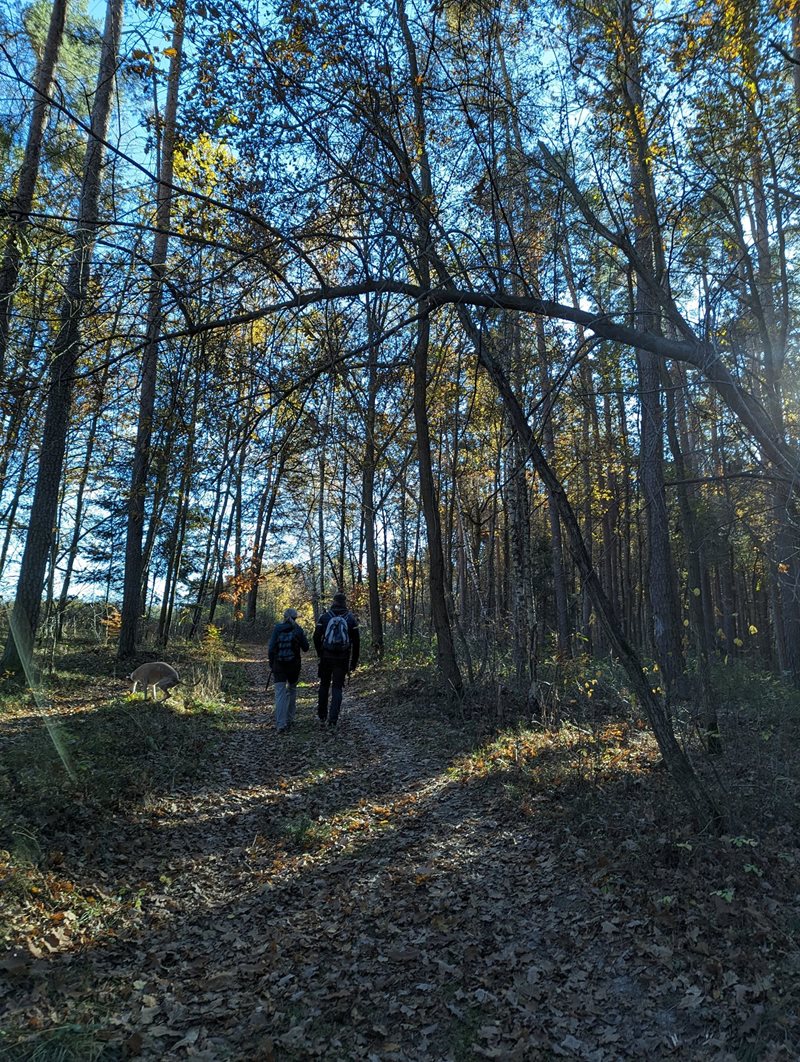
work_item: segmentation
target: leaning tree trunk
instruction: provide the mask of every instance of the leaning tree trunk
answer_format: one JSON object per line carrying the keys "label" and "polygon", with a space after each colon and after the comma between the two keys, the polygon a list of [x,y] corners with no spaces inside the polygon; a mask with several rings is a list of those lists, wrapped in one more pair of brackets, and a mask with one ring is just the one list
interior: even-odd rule
{"label": "leaning tree trunk", "polygon": [[155,401],[159,341],[161,328],[164,274],[168,248],[168,234],[171,216],[173,171],[179,84],[182,61],[184,30],[184,3],[180,0],[173,10],[174,24],[168,86],[165,110],[156,212],[156,231],[154,239],[151,282],[148,303],[145,347],[142,362],[142,379],[139,404],[137,433],[128,502],[124,582],[118,657],[124,659],[135,655],[139,620],[142,610],[143,539],[147,482],[150,459],[150,449]]}
{"label": "leaning tree trunk", "polygon": [[[583,582],[589,593],[597,615],[604,628],[611,648],[625,669],[633,690],[647,717],[667,767],[676,783],[698,816],[720,825],[721,815],[711,795],[695,772],[688,758],[678,743],[666,707],[653,692],[638,655],[623,633],[620,623],[611,604],[604,591],[586,548],[577,518],[561,483],[551,468],[489,339],[475,323],[466,307],[456,303],[456,312],[473,345],[479,362],[486,370],[505,406],[510,422],[526,447],[531,461],[547,490],[553,494],[572,555]],[[440,285],[453,288],[452,278],[445,264],[432,247],[431,255]]]}
{"label": "leaning tree trunk", "polygon": [[548,490],[555,498],[572,554],[582,579],[590,594],[597,615],[604,627],[609,643],[625,669],[634,691],[647,716],[665,762],[676,783],[700,816],[720,822],[720,814],[712,798],[698,777],[676,739],[670,718],[663,703],[654,695],[636,652],[624,636],[617,617],[605,593],[586,549],[576,516],[560,482],[550,467],[498,360],[486,343],[482,342],[464,310],[461,315],[474,339],[478,356],[496,387],[519,435],[526,445],[533,465]]}
{"label": "leaning tree trunk", "polygon": [[45,131],[49,115],[51,91],[55,69],[64,34],[67,6],[67,0],[54,0],[43,56],[38,66],[35,81],[35,97],[29,130],[15,197],[7,215],[9,229],[0,274],[0,380],[4,374],[13,299],[19,275],[23,240],[33,202]]}
{"label": "leaning tree trunk", "polygon": [[69,264],[49,376],[47,405],[28,534],[22,558],[9,634],[0,669],[18,675],[28,670],[38,622],[46,566],[54,533],[76,370],[80,349],[80,326],[85,310],[98,217],[103,157],[114,92],[116,66],[123,11],[123,0],[109,0],[85,161],[75,245]]}

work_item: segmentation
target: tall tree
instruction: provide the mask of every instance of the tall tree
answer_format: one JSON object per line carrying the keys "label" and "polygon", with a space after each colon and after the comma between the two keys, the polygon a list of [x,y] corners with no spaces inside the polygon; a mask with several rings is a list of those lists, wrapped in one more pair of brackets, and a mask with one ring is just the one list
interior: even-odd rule
{"label": "tall tree", "polygon": [[172,12],[174,22],[165,108],[160,130],[160,156],[151,279],[149,289],[145,343],[142,362],[137,431],[128,503],[122,618],[118,650],[120,660],[130,657],[135,653],[139,618],[142,612],[143,538],[153,416],[155,408],[159,342],[161,332],[164,285],[173,197],[173,181],[178,101],[185,27],[185,0],[179,0]]}
{"label": "tall tree", "polygon": [[[637,354],[640,416],[640,478],[647,522],[648,568],[648,590],[651,609],[653,641],[669,695],[681,688],[685,667],[681,641],[682,633],[677,598],[677,580],[673,560],[664,479],[664,423],[659,358],[650,352],[640,350]],[[658,333],[661,327],[657,305],[651,286],[653,281],[662,288],[667,280],[660,217],[651,166],[652,152],[649,130],[650,122],[645,101],[641,30],[636,18],[632,0],[621,0],[618,18],[610,24],[616,36],[616,57],[625,135],[629,158],[635,255],[647,271],[637,273],[634,313],[637,327]]]}
{"label": "tall tree", "polygon": [[[414,349],[414,415],[420,476],[421,498],[428,543],[430,592],[432,616],[436,633],[438,666],[446,686],[460,698],[463,691],[463,683],[457,659],[448,604],[439,504],[433,470],[427,404],[428,375],[430,344],[430,314],[424,308],[418,320]],[[406,179],[413,182],[412,167],[417,170],[418,186],[414,187],[409,183],[409,196],[416,229],[416,270],[420,284],[425,290],[431,287],[432,215],[434,200],[430,160],[428,156],[425,111],[417,51],[407,16],[404,0],[396,0],[397,17],[405,48],[413,105],[412,144],[403,147],[408,168]]]}
{"label": "tall tree", "polygon": [[46,128],[49,116],[54,75],[64,35],[68,0],[54,0],[43,54],[36,71],[32,114],[22,164],[18,175],[16,192],[8,214],[9,226],[0,273],[0,381],[3,380],[13,300],[19,274],[25,232],[29,224],[29,216],[32,208]]}
{"label": "tall tree", "polygon": [[80,328],[86,306],[93,253],[98,226],[103,157],[113,100],[124,0],[108,0],[100,63],[84,163],[83,178],[74,248],[69,263],[49,373],[47,406],[28,532],[21,563],[9,633],[0,669],[16,675],[29,670],[41,602],[45,570],[55,531],[62,473],[76,371],[81,349]]}

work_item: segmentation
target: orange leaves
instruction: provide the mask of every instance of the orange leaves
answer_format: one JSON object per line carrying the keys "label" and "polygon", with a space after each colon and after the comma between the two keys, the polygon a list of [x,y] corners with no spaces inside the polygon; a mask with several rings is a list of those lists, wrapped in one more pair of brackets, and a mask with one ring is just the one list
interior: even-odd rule
{"label": "orange leaves", "polygon": [[122,620],[121,614],[115,605],[109,606],[107,616],[99,621],[105,629],[106,635],[106,639],[113,641],[117,639],[121,630]]}
{"label": "orange leaves", "polygon": [[[236,609],[242,600],[246,597],[257,581],[257,577],[251,567],[247,567],[237,574],[230,575],[227,580],[224,589],[220,595],[221,599],[232,602]],[[240,559],[236,562],[241,563]]]}
{"label": "orange leaves", "polygon": [[[0,853],[0,874],[14,899],[14,913],[8,929],[13,925],[14,934],[6,937],[7,942],[18,941],[35,960],[66,952],[113,934],[112,927],[124,906],[120,897],[108,897],[95,887],[86,891],[73,879],[24,863],[17,863],[9,853]],[[56,861],[63,855],[53,852]]]}

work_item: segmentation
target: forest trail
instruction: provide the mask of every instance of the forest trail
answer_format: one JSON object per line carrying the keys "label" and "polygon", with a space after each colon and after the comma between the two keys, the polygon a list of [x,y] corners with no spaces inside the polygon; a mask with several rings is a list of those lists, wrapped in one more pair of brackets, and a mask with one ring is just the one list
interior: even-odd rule
{"label": "forest trail", "polygon": [[[278,736],[273,726],[272,691],[265,697],[266,666],[260,651],[247,664],[250,689],[217,769],[202,790],[184,793],[149,812],[160,823],[146,858],[157,858],[166,879],[163,909],[152,911],[140,940],[143,984],[135,983],[130,1017],[137,1030],[134,1045],[144,1057],[327,1058],[427,1059],[471,1057],[473,1041],[490,1057],[530,1057],[553,1038],[525,1027],[541,1024],[537,1000],[556,965],[541,948],[542,926],[517,899],[537,883],[549,918],[572,903],[563,893],[547,838],[501,826],[494,810],[447,770],[447,759],[417,734],[387,721],[350,687],[337,734],[318,730],[312,665],[307,664],[298,699],[298,724],[289,736]],[[560,1039],[569,1038],[581,1020],[565,1013]],[[609,1046],[616,1039],[612,1026],[605,1035]]]}
{"label": "forest trail", "polygon": [[[698,913],[695,927],[649,900],[654,883],[625,880],[637,842],[612,822],[605,837],[573,833],[581,809],[535,793],[524,815],[509,796],[513,770],[502,786],[465,771],[445,752],[433,717],[430,731],[399,703],[386,704],[370,690],[368,669],[346,690],[340,730],[334,736],[317,727],[315,675],[308,660],[299,690],[297,725],[286,737],[275,733],[263,646],[244,661],[248,686],[208,769],[197,780],[146,796],[137,807],[121,809],[113,829],[90,856],[103,887],[136,898],[114,938],[50,958],[7,1011],[14,1020],[101,1027],[102,1058],[245,1060],[359,1059],[457,1062],[478,1057],[513,1059],[731,1058],[709,1021],[708,978],[696,966],[713,960],[708,944],[720,930]],[[697,953],[678,959],[674,935],[688,929]],[[662,891],[678,887],[667,880],[655,882]]]}

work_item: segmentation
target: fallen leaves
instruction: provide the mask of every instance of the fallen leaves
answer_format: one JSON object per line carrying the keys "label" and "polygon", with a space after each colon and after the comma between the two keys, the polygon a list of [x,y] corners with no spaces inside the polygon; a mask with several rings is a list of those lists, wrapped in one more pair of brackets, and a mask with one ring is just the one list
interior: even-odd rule
{"label": "fallen leaves", "polygon": [[[21,1042],[59,1023],[100,1029],[95,1038],[141,1058],[343,1059],[564,1058],[690,1057],[714,1039],[712,1058],[734,1057],[742,1044],[787,1042],[798,1034],[796,989],[790,981],[785,916],[798,861],[789,836],[776,847],[766,839],[736,838],[720,843],[656,830],[618,784],[633,777],[662,787],[648,772],[653,750],[633,723],[506,734],[452,760],[446,721],[430,721],[419,734],[409,713],[355,704],[348,690],[342,732],[334,744],[316,731],[310,694],[305,693],[297,732],[278,742],[265,706],[255,696],[230,723],[226,743],[195,780],[144,794],[108,815],[82,820],[82,835],[65,833],[38,864],[10,860],[0,866],[5,895],[13,882],[15,922],[0,964],[6,986],[0,992]],[[253,689],[262,688],[261,664],[253,663]],[[716,894],[735,888],[731,901]]]}

